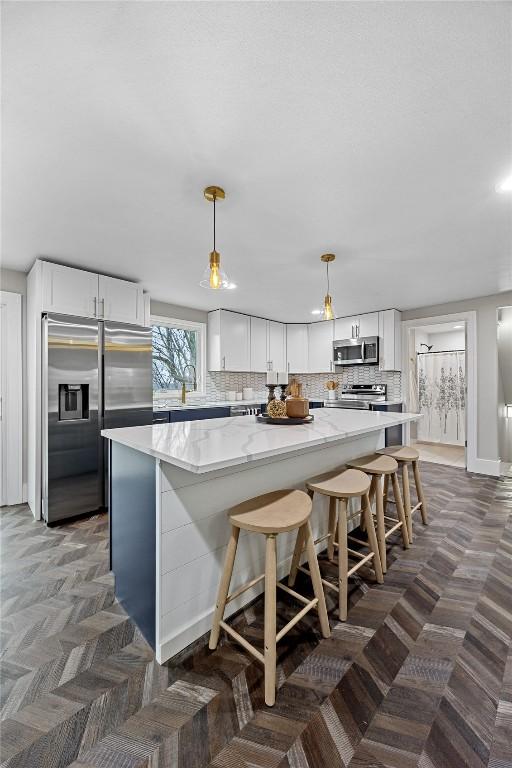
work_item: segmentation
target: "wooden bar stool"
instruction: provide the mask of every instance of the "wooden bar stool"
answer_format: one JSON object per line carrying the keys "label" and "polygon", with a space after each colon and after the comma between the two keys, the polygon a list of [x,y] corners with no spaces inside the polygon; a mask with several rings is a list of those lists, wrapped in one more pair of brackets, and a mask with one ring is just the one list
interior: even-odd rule
{"label": "wooden bar stool", "polygon": [[[316,493],[329,497],[329,533],[324,537],[317,539],[315,543],[328,539],[328,557],[332,561],[334,548],[338,548],[338,587],[323,578],[322,583],[328,588],[337,591],[339,595],[339,615],[341,622],[347,619],[348,595],[348,579],[364,565],[373,559],[373,566],[377,582],[382,584],[383,578],[378,543],[374,527],[369,498],[370,480],[363,472],[354,469],[338,470],[307,480],[306,486],[311,497]],[[348,534],[347,526],[348,518],[348,499],[360,498],[360,515],[365,518],[368,541],[367,543]],[[288,584],[293,587],[298,569],[309,574],[307,569],[299,565],[304,546],[303,535],[300,530],[297,537]],[[369,554],[363,554],[348,547],[348,541],[353,541],[370,549]],[[359,561],[349,569],[349,555]],[[337,520],[338,538],[335,542],[336,518]]]}
{"label": "wooden bar stool", "polygon": [[[410,547],[407,526],[397,475],[398,469],[398,462],[390,456],[382,455],[375,453],[347,462],[348,466],[358,469],[371,476],[371,481],[369,497],[371,503],[375,497],[377,532],[381,564],[383,573],[387,573],[386,539],[396,531],[400,529],[404,548]],[[382,481],[385,476],[390,476],[396,501],[397,515],[398,520],[385,514],[383,499],[383,485]],[[386,529],[386,523],[390,525]]]}
{"label": "wooden bar stool", "polygon": [[[428,520],[425,499],[423,492],[419,468],[419,454],[417,450],[409,446],[399,445],[387,447],[378,451],[379,454],[391,456],[398,462],[402,469],[403,500],[405,515],[407,520],[409,541],[412,543],[413,539],[412,518],[413,513],[420,509],[423,525],[428,525]],[[418,501],[413,508],[411,503],[408,464],[412,464]],[[388,499],[389,476],[386,475],[384,489],[384,511],[386,512],[387,501],[393,501]]]}
{"label": "wooden bar stool", "polygon": [[[268,706],[275,704],[276,662],[276,644],[312,608],[317,608],[323,638],[331,636],[325,600],[309,519],[312,507],[311,499],[305,492],[298,490],[281,490],[262,495],[244,502],[230,509],[228,515],[232,528],[219,587],[209,644],[210,649],[216,649],[221,627],[265,666],[265,701]],[[310,560],[311,576],[315,597],[310,600],[277,581],[277,567],[276,538],[278,534],[298,529],[305,541]],[[263,579],[265,583],[264,631],[264,654],[246,640],[223,620],[226,605]],[[266,539],[265,572],[228,595],[232,575],[240,529],[265,535]],[[295,598],[304,606],[280,631],[276,633],[276,586]]]}

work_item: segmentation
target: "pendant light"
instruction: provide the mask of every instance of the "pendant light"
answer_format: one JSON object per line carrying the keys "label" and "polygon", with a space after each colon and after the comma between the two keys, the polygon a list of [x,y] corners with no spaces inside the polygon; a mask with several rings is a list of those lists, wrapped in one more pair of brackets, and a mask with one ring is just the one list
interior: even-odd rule
{"label": "pendant light", "polygon": [[323,320],[330,320],[334,319],[334,311],[332,305],[332,298],[329,291],[329,264],[335,260],[335,254],[324,254],[320,257],[322,262],[326,264],[327,280],[327,292],[324,299],[323,312]]}
{"label": "pendant light", "polygon": [[223,189],[217,186],[210,186],[204,189],[204,196],[206,200],[213,203],[213,250],[210,254],[209,259],[209,265],[205,270],[200,285],[208,289],[217,290],[231,289],[237,287],[229,279],[227,275],[220,267],[220,253],[216,251],[216,201],[225,199],[225,193]]}

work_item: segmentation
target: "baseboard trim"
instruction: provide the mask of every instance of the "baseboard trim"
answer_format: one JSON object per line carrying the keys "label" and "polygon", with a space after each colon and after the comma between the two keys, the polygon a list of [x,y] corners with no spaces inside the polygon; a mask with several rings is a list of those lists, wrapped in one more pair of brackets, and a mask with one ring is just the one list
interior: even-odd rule
{"label": "baseboard trim", "polygon": [[468,461],[467,471],[471,472],[495,477],[499,477],[501,468],[500,466],[501,462],[498,460],[482,459],[477,457],[471,462]]}

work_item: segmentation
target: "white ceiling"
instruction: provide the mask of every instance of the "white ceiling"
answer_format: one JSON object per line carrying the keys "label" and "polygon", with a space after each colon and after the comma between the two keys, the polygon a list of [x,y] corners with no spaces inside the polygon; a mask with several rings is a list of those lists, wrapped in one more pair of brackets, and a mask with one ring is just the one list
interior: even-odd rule
{"label": "white ceiling", "polygon": [[[222,306],[291,321],[311,320],[310,310],[320,305],[325,286],[319,255],[328,250],[338,254],[331,273],[335,309],[339,315],[388,307],[409,308],[512,289],[512,195],[497,195],[493,187],[512,170],[512,3],[210,2],[3,2],[3,266],[26,270],[37,255],[142,281],[156,299],[207,309]],[[218,245],[225,268],[240,288],[219,295],[197,286],[211,250],[211,207],[201,196],[206,184],[224,185],[228,197],[218,210]]]}

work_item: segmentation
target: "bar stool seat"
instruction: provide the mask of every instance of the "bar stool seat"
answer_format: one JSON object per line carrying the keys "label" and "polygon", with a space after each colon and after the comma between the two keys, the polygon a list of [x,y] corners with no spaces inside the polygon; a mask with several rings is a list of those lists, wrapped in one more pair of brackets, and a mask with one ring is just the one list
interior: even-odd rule
{"label": "bar stool seat", "polygon": [[[265,666],[265,703],[271,707],[275,702],[276,692],[276,646],[285,634],[313,608],[317,610],[322,634],[326,638],[331,635],[324,594],[309,520],[312,507],[311,499],[304,491],[291,489],[271,492],[245,501],[230,509],[228,515],[231,526],[231,536],[227,548],[223,572],[221,576],[209,644],[211,650],[217,647],[221,628]],[[289,587],[277,582],[277,554],[276,539],[279,534],[297,529],[306,544],[310,563],[311,577],[315,597],[310,600]],[[223,620],[226,605],[263,580],[265,584],[264,629],[264,653],[258,650]],[[266,536],[265,573],[253,579],[229,594],[240,529]],[[302,608],[280,631],[276,631],[276,588],[282,589],[302,604]]]}
{"label": "bar stool seat", "polygon": [[[306,486],[311,497],[316,493],[329,497],[329,532],[327,536],[316,539],[315,544],[328,539],[328,557],[332,561],[335,546],[338,550],[338,586],[322,578],[323,585],[338,592],[339,614],[341,622],[347,619],[348,597],[348,579],[363,566],[372,561],[377,582],[382,583],[383,579],[378,542],[375,532],[368,494],[370,487],[370,481],[367,475],[358,470],[341,468],[307,480]],[[361,502],[359,514],[365,518],[368,537],[368,543],[348,534],[348,499],[360,497]],[[297,537],[288,584],[293,587],[298,569],[309,574],[309,570],[299,565],[304,543],[300,530]],[[350,540],[370,550],[368,555],[347,547]],[[348,555],[357,560],[356,564],[349,568]],[[338,540],[335,541],[336,526],[338,530]]]}
{"label": "bar stool seat", "polygon": [[337,498],[349,498],[361,496],[369,490],[370,482],[363,472],[353,469],[345,469],[341,468],[315,477],[306,482],[306,486],[309,490]]}
{"label": "bar stool seat", "polygon": [[377,453],[381,455],[387,455],[392,457],[399,461],[411,462],[419,460],[419,452],[415,449],[409,446],[399,445],[395,445],[393,446],[389,446],[383,449],[378,450]]}
{"label": "bar stool seat", "polygon": [[[377,453],[381,455],[391,456],[398,462],[402,469],[402,477],[403,499],[404,509],[407,522],[409,542],[413,542],[413,535],[412,518],[415,511],[420,510],[423,525],[427,525],[428,521],[426,503],[423,491],[419,469],[419,453],[415,448],[405,445],[393,445],[380,450]],[[411,502],[408,464],[412,464],[418,501],[413,508]],[[386,478],[384,485],[384,512],[386,512],[387,501],[394,501],[388,498],[389,479]]]}
{"label": "bar stool seat", "polygon": [[230,510],[228,514],[231,524],[244,530],[267,534],[273,533],[278,534],[293,530],[303,525],[308,520],[311,513],[311,502],[307,494],[299,490],[279,490],[256,497],[243,502]]}
{"label": "bar stool seat", "polygon": [[389,457],[376,453],[375,453],[347,462],[348,466],[359,470],[371,475],[375,474],[380,475],[391,474],[397,471],[398,465],[396,461],[393,457]]}
{"label": "bar stool seat", "polygon": [[[377,537],[379,546],[381,564],[383,573],[387,572],[386,540],[396,531],[400,529],[404,548],[410,547],[407,520],[402,502],[397,474],[399,465],[394,457],[379,453],[372,453],[347,462],[348,466],[359,470],[371,475],[370,502],[375,498],[376,506]],[[397,510],[397,519],[385,514],[384,503],[384,495],[382,481],[384,477],[388,483],[391,477]]]}

